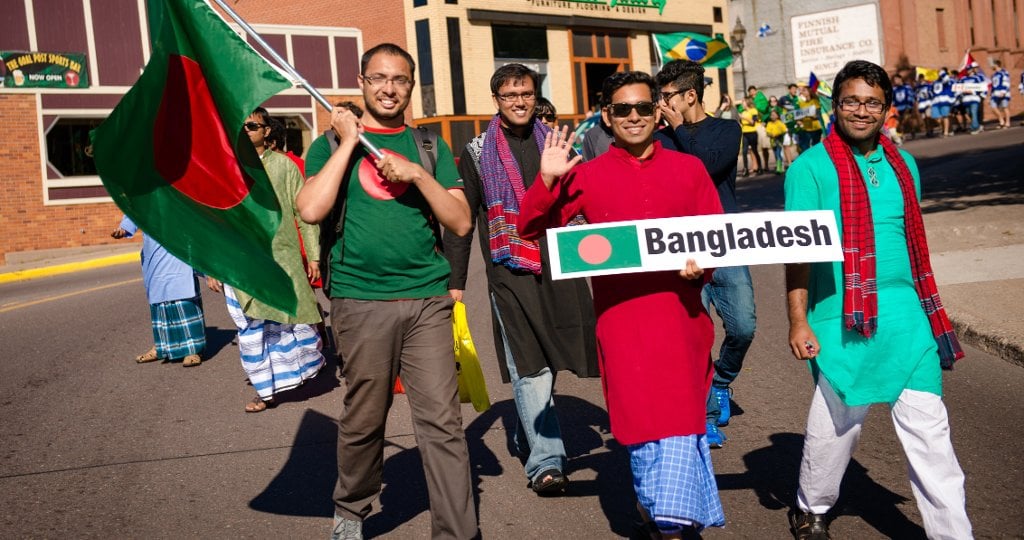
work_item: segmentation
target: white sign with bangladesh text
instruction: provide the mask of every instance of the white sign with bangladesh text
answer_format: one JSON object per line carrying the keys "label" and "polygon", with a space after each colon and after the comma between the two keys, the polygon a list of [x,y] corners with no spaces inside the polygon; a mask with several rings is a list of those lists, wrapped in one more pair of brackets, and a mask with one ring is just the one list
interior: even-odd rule
{"label": "white sign with bangladesh text", "polygon": [[808,211],[739,213],[629,221],[555,228],[547,230],[547,243],[550,254],[552,279],[560,279],[627,273],[674,270],[685,268],[686,260],[692,258],[701,268],[711,268],[763,264],[842,261],[842,250],[834,213],[826,210]]}

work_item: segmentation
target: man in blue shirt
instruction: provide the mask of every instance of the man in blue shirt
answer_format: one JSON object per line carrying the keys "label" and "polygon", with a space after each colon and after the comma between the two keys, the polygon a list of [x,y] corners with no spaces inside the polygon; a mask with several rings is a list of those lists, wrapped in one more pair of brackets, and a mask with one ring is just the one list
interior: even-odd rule
{"label": "man in blue shirt", "polygon": [[983,129],[979,121],[979,109],[987,92],[973,87],[979,85],[983,84],[987,85],[988,81],[984,74],[979,71],[979,67],[976,62],[972,62],[968,69],[968,75],[960,79],[962,98],[962,102],[966,109],[970,122],[970,130],[971,135],[980,133]]}
{"label": "man in blue shirt", "polygon": [[1010,117],[1009,108],[1011,96],[1011,84],[1010,75],[1007,70],[1003,68],[1000,61],[996,59],[995,64],[996,70],[992,78],[992,91],[990,101],[990,105],[996,113],[997,118],[999,122],[999,129],[1005,129],[1010,127]]}

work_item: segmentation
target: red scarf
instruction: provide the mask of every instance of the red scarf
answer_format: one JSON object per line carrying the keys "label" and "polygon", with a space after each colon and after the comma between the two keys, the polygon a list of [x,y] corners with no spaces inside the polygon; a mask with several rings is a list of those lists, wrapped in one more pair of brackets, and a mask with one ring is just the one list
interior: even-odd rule
{"label": "red scarf", "polygon": [[[843,231],[844,275],[843,317],[845,327],[856,331],[866,337],[871,337],[877,328],[878,318],[875,242],[871,210],[866,184],[849,146],[834,129],[822,142],[836,168],[839,180],[840,204]],[[964,356],[939,296],[932,271],[922,217],[912,175],[895,145],[886,137],[879,137],[879,143],[887,160],[895,172],[903,195],[905,232],[913,280],[923,309],[928,317],[932,332],[936,340],[942,369],[951,369],[954,362]]]}

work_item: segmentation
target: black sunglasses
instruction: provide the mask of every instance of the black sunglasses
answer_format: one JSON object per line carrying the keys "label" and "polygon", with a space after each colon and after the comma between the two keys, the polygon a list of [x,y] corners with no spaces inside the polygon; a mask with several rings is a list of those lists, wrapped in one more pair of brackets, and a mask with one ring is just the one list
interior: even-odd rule
{"label": "black sunglasses", "polygon": [[633,104],[629,103],[616,103],[610,104],[607,108],[612,117],[621,118],[629,117],[634,109],[635,109],[640,116],[645,117],[653,116],[655,111],[655,103],[646,101]]}
{"label": "black sunglasses", "polygon": [[268,126],[265,124],[254,122],[247,122],[243,124],[244,129],[248,131],[257,131],[255,130]]}
{"label": "black sunglasses", "polygon": [[545,114],[537,114],[537,117],[547,122],[553,122],[557,119],[556,118],[555,114],[552,114],[549,113]]}

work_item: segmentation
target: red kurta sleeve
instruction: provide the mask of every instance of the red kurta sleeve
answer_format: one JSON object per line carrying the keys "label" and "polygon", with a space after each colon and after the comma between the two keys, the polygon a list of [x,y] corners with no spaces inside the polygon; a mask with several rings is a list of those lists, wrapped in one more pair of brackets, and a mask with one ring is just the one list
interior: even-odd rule
{"label": "red kurta sleeve", "polygon": [[539,174],[531,186],[526,192],[520,206],[519,234],[522,238],[531,240],[540,237],[547,228],[564,226],[581,212],[583,204],[582,191],[579,187],[581,181],[577,168],[554,182],[549,190]]}

